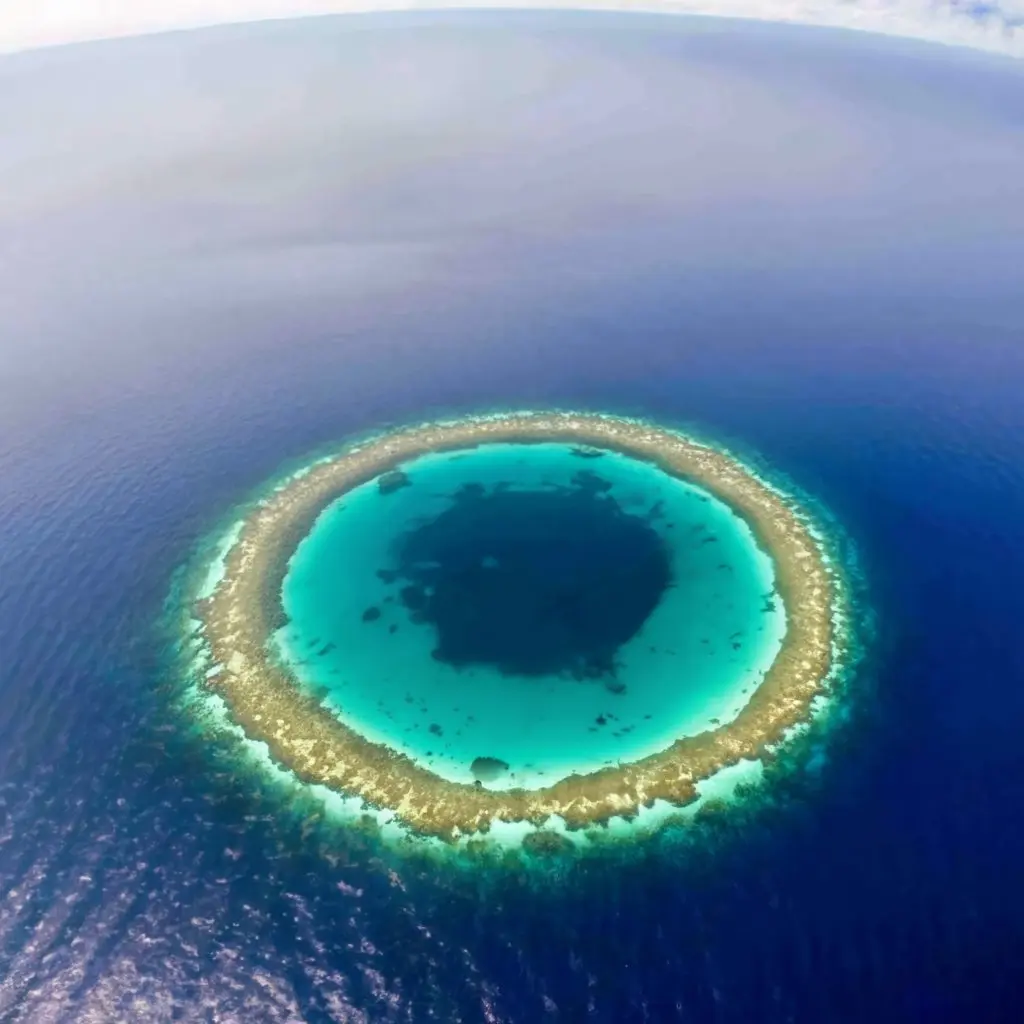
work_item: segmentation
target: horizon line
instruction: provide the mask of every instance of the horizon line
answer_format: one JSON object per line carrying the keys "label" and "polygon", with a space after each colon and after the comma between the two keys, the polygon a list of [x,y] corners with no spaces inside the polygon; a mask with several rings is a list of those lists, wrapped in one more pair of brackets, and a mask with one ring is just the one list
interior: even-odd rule
{"label": "horizon line", "polygon": [[0,17],[0,56],[81,43],[137,37],[213,27],[350,14],[442,12],[446,11],[593,12],[692,16],[848,30],[969,49],[1020,59],[1024,58],[1024,0],[768,0],[562,0],[553,4],[550,0],[320,0],[15,0],[14,8]]}

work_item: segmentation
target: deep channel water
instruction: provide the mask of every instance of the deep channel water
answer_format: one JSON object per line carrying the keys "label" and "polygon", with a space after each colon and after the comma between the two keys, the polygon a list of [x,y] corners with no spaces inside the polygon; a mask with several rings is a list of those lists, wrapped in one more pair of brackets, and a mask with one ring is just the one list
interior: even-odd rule
{"label": "deep channel water", "polygon": [[452,782],[472,782],[481,776],[478,761],[508,766],[486,778],[489,787],[535,787],[663,750],[677,737],[713,729],[736,715],[776,654],[785,628],[783,603],[775,597],[772,564],[744,521],[708,492],[622,454],[559,444],[500,444],[420,458],[343,496],[324,512],[292,558],[282,591],[288,622],[276,639],[287,661],[307,686],[321,690],[342,721],[368,738],[397,749]]}

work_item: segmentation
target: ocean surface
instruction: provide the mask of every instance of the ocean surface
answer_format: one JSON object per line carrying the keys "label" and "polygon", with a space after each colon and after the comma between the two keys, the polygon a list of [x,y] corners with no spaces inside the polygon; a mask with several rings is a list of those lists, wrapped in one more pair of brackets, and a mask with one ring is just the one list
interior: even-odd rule
{"label": "ocean surface", "polygon": [[373,480],[335,502],[323,513],[290,562],[283,588],[283,608],[290,620],[276,637],[284,659],[310,688],[320,688],[333,712],[361,735],[399,750],[451,781],[472,783],[477,758],[495,758],[509,769],[488,788],[536,787],[664,750],[679,736],[700,733],[735,718],[775,657],[786,628],[782,602],[775,599],[774,567],[743,520],[705,491],[669,476],[654,467],[612,452],[584,454],[570,445],[503,445],[417,459],[401,467],[405,485],[394,491]]}
{"label": "ocean surface", "polygon": [[[1024,996],[1024,754],[1024,544],[1024,76],[1017,65],[954,51],[828,32],[690,20],[533,14],[344,19],[203,32],[22,55],[0,61],[0,1020],[13,1021],[479,1022],[1014,1022]],[[457,867],[401,856],[359,829],[337,830],[312,798],[286,797],[186,715],[174,666],[181,623],[168,612],[205,540],[284,465],[360,433],[465,411],[553,406],[646,416],[718,439],[813,498],[851,540],[876,629],[845,709],[810,762],[774,765],[762,795],[641,845],[587,858]]]}

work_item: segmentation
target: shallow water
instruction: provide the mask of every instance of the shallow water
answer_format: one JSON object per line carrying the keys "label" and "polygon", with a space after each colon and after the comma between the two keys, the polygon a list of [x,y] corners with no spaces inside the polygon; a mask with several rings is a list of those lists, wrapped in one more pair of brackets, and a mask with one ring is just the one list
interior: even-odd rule
{"label": "shallow water", "polygon": [[[282,592],[289,623],[278,634],[279,647],[307,685],[327,689],[326,698],[345,723],[377,742],[385,742],[452,781],[473,782],[476,758],[494,758],[510,768],[491,787],[537,786],[665,749],[677,736],[697,734],[735,717],[775,656],[786,626],[783,605],[775,599],[773,567],[744,522],[707,492],[612,451],[587,459],[569,445],[487,445],[464,453],[429,456],[400,467],[408,482],[394,491],[373,480],[333,504],[320,518],[291,561]],[[459,582],[458,607],[482,613],[448,628],[469,633],[478,659],[453,661],[441,655],[439,628],[405,592],[424,593],[401,568],[410,557],[414,570],[425,553],[442,560],[428,562],[427,591]],[[578,658],[600,650],[622,614],[647,599],[652,573],[635,573],[636,542],[627,522],[648,533],[664,550],[668,586],[658,583],[652,604],[612,651],[613,661],[593,671],[579,671]],[[454,509],[467,510],[443,537],[424,548],[419,538]],[[512,642],[522,662],[511,666],[485,658],[487,644],[503,651]],[[573,546],[592,505],[598,524]],[[489,501],[513,503],[501,514]]]}

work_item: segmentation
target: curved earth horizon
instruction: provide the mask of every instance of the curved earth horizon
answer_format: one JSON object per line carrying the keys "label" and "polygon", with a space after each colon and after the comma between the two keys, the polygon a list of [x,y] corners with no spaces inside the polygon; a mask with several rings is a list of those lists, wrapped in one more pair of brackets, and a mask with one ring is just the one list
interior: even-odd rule
{"label": "curved earth horizon", "polygon": [[1024,59],[1024,0],[994,0],[990,3],[967,4],[946,0],[750,0],[604,0],[425,0],[156,0],[12,0],[0,19],[0,54],[45,47],[139,35],[225,25],[343,14],[500,10],[510,11],[580,11],[686,15],[710,19],[734,19],[850,30],[973,49]]}

